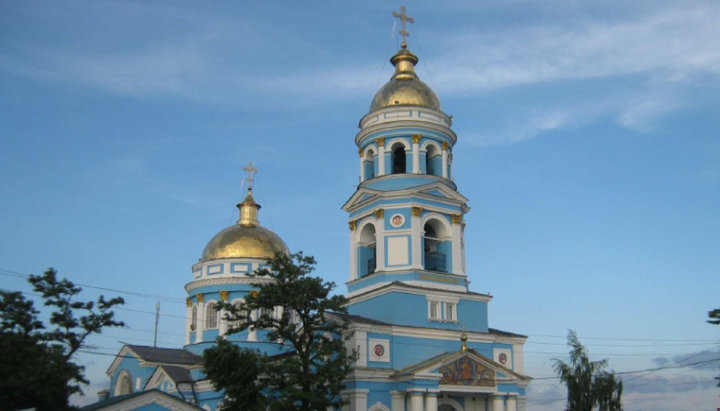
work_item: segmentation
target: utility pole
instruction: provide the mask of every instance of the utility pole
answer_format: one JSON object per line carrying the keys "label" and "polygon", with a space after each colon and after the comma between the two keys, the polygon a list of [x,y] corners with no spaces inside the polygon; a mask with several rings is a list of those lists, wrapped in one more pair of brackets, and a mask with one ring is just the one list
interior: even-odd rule
{"label": "utility pole", "polygon": [[153,346],[154,347],[158,346],[157,345],[157,341],[158,327],[160,308],[160,303],[161,302],[157,301],[155,307],[156,310],[155,315],[154,339]]}

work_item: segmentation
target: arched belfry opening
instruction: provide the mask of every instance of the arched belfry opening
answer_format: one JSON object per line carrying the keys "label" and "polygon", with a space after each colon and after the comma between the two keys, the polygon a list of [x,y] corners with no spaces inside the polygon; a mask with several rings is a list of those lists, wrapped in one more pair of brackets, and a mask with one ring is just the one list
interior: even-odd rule
{"label": "arched belfry opening", "polygon": [[405,148],[403,144],[397,143],[392,148],[392,174],[399,174],[406,173],[406,157]]}
{"label": "arched belfry opening", "polygon": [[425,269],[430,271],[449,272],[449,266],[448,262],[450,257],[451,248],[450,247],[450,241],[445,241],[445,229],[441,223],[436,220],[428,220],[423,227],[423,264]]}
{"label": "arched belfry opening", "polygon": [[441,176],[442,172],[441,167],[442,167],[441,160],[441,156],[436,146],[432,145],[428,145],[426,152],[425,164],[426,168],[426,174],[430,175]]}
{"label": "arched belfry opening", "polygon": [[363,166],[364,178],[365,180],[369,179],[374,178],[376,174],[375,153],[371,148],[365,154],[363,158]]}
{"label": "arched belfry opening", "polygon": [[357,247],[358,275],[360,278],[368,275],[374,273],[377,267],[376,236],[376,231],[374,225],[370,224],[366,224],[362,229]]}

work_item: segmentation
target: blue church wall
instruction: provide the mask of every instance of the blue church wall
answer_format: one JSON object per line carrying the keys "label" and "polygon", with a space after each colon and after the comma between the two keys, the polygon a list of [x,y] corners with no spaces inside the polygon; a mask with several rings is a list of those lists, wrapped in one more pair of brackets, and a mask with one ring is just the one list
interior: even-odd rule
{"label": "blue church wall", "polygon": [[405,173],[412,173],[413,166],[412,155],[412,151],[410,150],[406,150],[405,155],[406,161],[405,159],[406,164],[406,168]]}
{"label": "blue church wall", "polygon": [[[488,332],[488,319],[487,302],[464,300],[459,300],[457,307],[457,312],[458,320],[464,324],[468,330],[484,332]],[[512,348],[510,345],[508,348]]]}
{"label": "blue church wall", "polygon": [[219,330],[217,329],[209,329],[203,331],[203,340],[206,341],[214,341],[219,335]]}
{"label": "blue church wall", "polygon": [[366,180],[372,178],[376,175],[375,164],[375,162],[366,160],[364,160],[363,163],[364,172],[364,176]]}
{"label": "blue church wall", "polygon": [[422,174],[428,174],[426,164],[427,152],[425,151],[420,151],[419,159],[420,163],[419,165],[419,169]]}
{"label": "blue church wall", "polygon": [[425,296],[398,292],[393,292],[379,296],[372,299],[353,304],[347,307],[350,313],[370,318],[374,318],[396,324],[415,325],[427,325],[427,304]]}
{"label": "blue church wall", "polygon": [[426,171],[427,174],[429,174],[437,176],[442,176],[442,158],[439,154],[434,156],[429,159],[429,163],[431,167],[431,172]]}
{"label": "blue church wall", "polygon": [[[118,377],[123,370],[125,370],[130,374],[132,390],[134,392],[141,391],[144,389],[145,385],[154,372],[157,367],[140,367],[138,358],[131,354],[122,359],[111,378],[111,382],[109,395],[110,397],[114,396],[114,390]],[[140,389],[137,389],[136,381],[139,376],[141,378]]]}
{"label": "blue church wall", "polygon": [[358,276],[362,277],[370,274],[375,271],[373,266],[371,271],[368,266],[371,265],[375,262],[376,254],[375,249],[370,247],[361,246],[357,248],[357,268]]}
{"label": "blue church wall", "polygon": [[387,178],[379,178],[368,183],[366,187],[377,190],[384,191],[402,190],[407,188],[421,185],[437,181],[437,179],[428,177],[428,176],[420,174],[413,174],[409,176],[401,176],[395,175],[395,177]]}

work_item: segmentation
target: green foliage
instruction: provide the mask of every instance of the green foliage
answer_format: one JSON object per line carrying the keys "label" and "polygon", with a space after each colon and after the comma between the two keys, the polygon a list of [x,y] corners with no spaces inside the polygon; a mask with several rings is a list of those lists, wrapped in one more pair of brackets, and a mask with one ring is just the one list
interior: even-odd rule
{"label": "green foliage", "polygon": [[[314,271],[315,261],[313,257],[297,253],[292,255],[278,254],[269,261],[269,268],[256,271],[252,276],[256,281],[257,292],[250,293],[241,306],[237,307],[227,304],[223,306],[229,313],[227,319],[236,325],[228,331],[228,335],[251,327],[260,330],[267,330],[266,341],[277,342],[287,347],[288,354],[272,356],[259,355],[263,370],[256,380],[257,390],[264,393],[270,410],[316,410],[342,406],[340,391],[344,388],[343,381],[350,371],[356,354],[346,350],[343,336],[347,335],[347,325],[337,317],[330,321],[329,313],[346,313],[344,297],[330,294],[335,284],[309,275]],[[216,375],[213,381],[231,394],[234,387],[221,381],[212,365],[205,361],[206,373]],[[272,315],[280,306],[282,310],[282,315]]]}
{"label": "green foliage", "polygon": [[707,320],[708,323],[716,325],[720,325],[720,308],[718,308],[708,312],[708,316],[711,320]]}
{"label": "green foliage", "polygon": [[255,384],[261,369],[262,357],[255,351],[243,349],[222,338],[217,338],[217,345],[203,352],[203,360],[208,379],[212,381],[215,390],[225,389],[226,398],[221,409],[231,411],[239,411],[246,410],[251,411],[264,410],[266,405],[266,398]]}
{"label": "green foliage", "polygon": [[122,322],[114,320],[113,307],[124,302],[122,298],[106,300],[101,296],[97,301],[81,302],[73,299],[82,290],[66,279],[58,280],[54,269],[49,269],[41,276],[30,275],[28,281],[32,284],[34,291],[41,294],[45,305],[52,308],[48,325],[38,319],[39,314],[32,301],[28,300],[19,292],[0,291],[0,351],[4,354],[0,365],[0,403],[9,409],[15,409],[35,407],[40,410],[69,409],[68,399],[70,395],[81,392],[80,384],[88,383],[83,375],[84,367],[71,361],[74,354],[83,346],[87,337],[101,331],[104,327],[123,326]]}
{"label": "green foliage", "polygon": [[621,397],[623,388],[622,381],[617,380],[615,374],[604,370],[608,364],[608,360],[596,361],[590,361],[586,349],[580,342],[575,332],[571,330],[568,334],[568,344],[571,348],[570,353],[570,364],[558,359],[553,359],[553,367],[563,383],[565,383],[568,390],[566,411],[591,411],[597,406],[599,411],[622,411]]}

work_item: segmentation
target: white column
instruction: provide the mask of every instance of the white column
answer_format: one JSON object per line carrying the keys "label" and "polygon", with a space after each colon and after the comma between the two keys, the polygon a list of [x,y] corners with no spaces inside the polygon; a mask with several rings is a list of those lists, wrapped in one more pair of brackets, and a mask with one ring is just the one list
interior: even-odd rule
{"label": "white column", "polygon": [[377,138],[376,140],[378,151],[377,155],[378,161],[378,176],[385,175],[385,149],[384,144],[385,138]]}
{"label": "white column", "polygon": [[419,207],[412,207],[411,212],[411,242],[412,240],[411,249],[412,254],[411,263],[411,267],[415,269],[422,269],[423,264],[422,257],[422,245],[423,229],[420,215],[423,210]]}
{"label": "white column", "polygon": [[367,401],[369,390],[365,389],[357,389],[353,390],[350,390],[345,393],[349,401],[349,411],[367,411],[368,408]]}
{"label": "white column", "polygon": [[192,319],[192,304],[193,306],[192,300],[189,296],[187,299],[186,297],[186,325],[185,344],[187,345],[191,343],[190,338]]}
{"label": "white column", "polygon": [[197,322],[195,343],[199,343],[203,341],[203,334],[205,327],[205,321],[204,298],[204,294],[196,294],[197,302],[197,315],[196,322]]}
{"label": "white column", "polygon": [[437,411],[438,407],[438,396],[439,390],[428,389],[425,395],[425,411]]}
{"label": "white column", "polygon": [[411,388],[408,392],[410,401],[409,411],[424,411],[424,395],[423,391],[419,389],[416,390]]}
{"label": "white column", "polygon": [[[248,336],[247,341],[249,341],[253,342],[257,341],[257,331],[258,330],[253,327],[249,327],[248,330]],[[254,310],[250,313],[251,320],[253,321],[257,319],[257,312],[258,311]]]}
{"label": "white column", "polygon": [[420,135],[412,135],[412,162],[413,160],[412,169],[412,173],[416,174],[420,173],[420,153],[419,144],[421,137]]}
{"label": "white column", "polygon": [[452,215],[452,273],[460,275],[465,275],[464,269],[463,258],[462,235],[462,214]]}
{"label": "white column", "polygon": [[[218,326],[219,330],[219,336],[226,339],[226,333],[228,329],[228,323],[225,317],[227,313],[223,307],[219,313],[219,322]],[[229,293],[227,290],[219,291],[221,302],[223,303],[227,303],[229,298]]]}
{"label": "white column", "polygon": [[506,402],[506,411],[517,411],[517,404],[516,400],[517,400],[515,396],[508,396]]}
{"label": "white column", "polygon": [[390,391],[392,400],[391,407],[392,405],[391,411],[405,411],[405,393],[401,391]]}
{"label": "white column", "polygon": [[364,181],[365,180],[364,169],[364,159],[361,152],[360,159],[360,182]]}
{"label": "white column", "polygon": [[226,339],[226,335],[228,328],[227,320],[225,319],[226,313],[226,311],[223,307],[220,311],[219,316],[220,316],[219,323],[219,336]]}
{"label": "white column", "polygon": [[385,256],[386,254],[384,238],[385,240],[385,225],[384,210],[380,209],[376,211],[377,222],[376,225],[376,271],[385,271]]}
{"label": "white column", "polygon": [[357,224],[356,221],[350,221],[349,224],[350,233],[349,234],[349,241],[350,251],[349,256],[350,264],[349,277],[350,281],[357,279],[357,256],[356,241],[355,241],[357,233],[356,228]]}
{"label": "white column", "polygon": [[492,401],[492,411],[505,411],[504,398],[504,396],[500,395],[494,395]]}
{"label": "white column", "polygon": [[442,147],[442,177],[447,178],[448,178],[448,151],[449,145],[447,142],[443,142]]}

